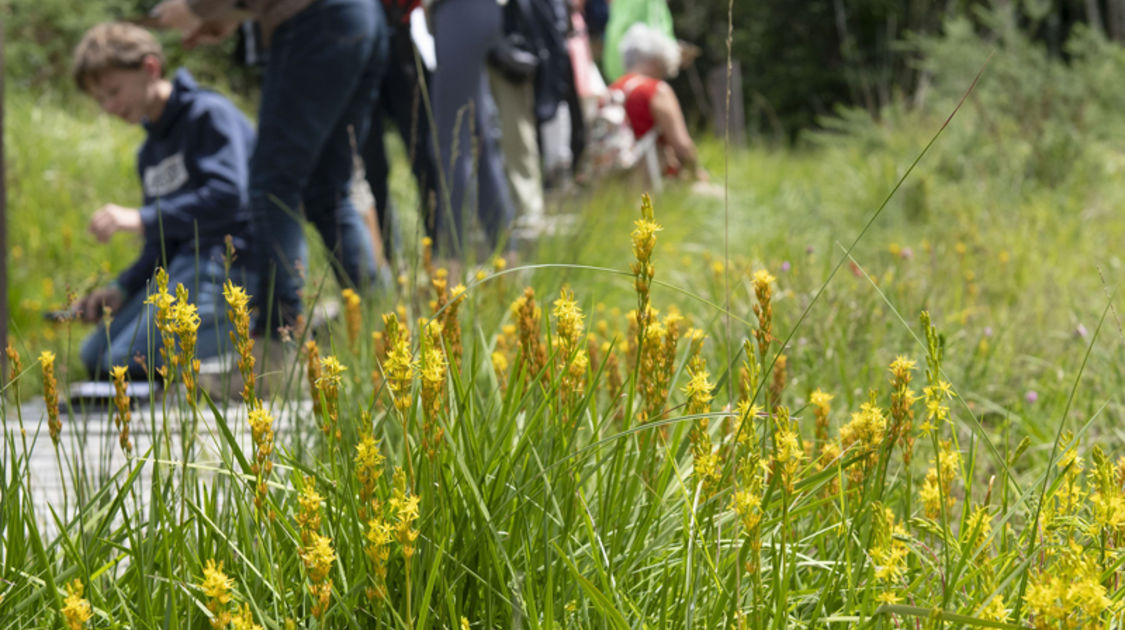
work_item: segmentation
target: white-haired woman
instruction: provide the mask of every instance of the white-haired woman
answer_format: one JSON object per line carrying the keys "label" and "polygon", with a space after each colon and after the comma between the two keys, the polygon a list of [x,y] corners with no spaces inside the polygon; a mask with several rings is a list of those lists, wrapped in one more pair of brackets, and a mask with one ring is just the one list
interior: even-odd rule
{"label": "white-haired woman", "polygon": [[688,132],[680,104],[672,88],[664,79],[675,76],[680,66],[680,49],[678,43],[659,31],[643,23],[635,23],[626,32],[618,46],[626,72],[610,86],[610,90],[620,90],[625,96],[625,110],[636,139],[641,139],[655,128],[666,175],[678,176],[706,180],[706,172],[698,165],[696,147]]}

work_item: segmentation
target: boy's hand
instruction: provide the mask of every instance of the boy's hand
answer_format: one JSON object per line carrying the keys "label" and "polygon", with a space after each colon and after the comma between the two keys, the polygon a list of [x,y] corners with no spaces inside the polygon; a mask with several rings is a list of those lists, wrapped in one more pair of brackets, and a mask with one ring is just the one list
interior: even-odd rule
{"label": "boy's hand", "polygon": [[143,233],[143,227],[140,215],[138,210],[124,207],[112,203],[103,205],[93,216],[87,230],[96,237],[98,241],[103,243],[107,242],[114,233],[121,231],[139,234]]}
{"label": "boy's hand", "polygon": [[154,19],[156,28],[173,29],[179,31],[185,38],[192,32],[199,28],[202,20],[193,13],[186,0],[165,0],[153,8],[149,15]]}
{"label": "boy's hand", "polygon": [[117,312],[124,303],[124,296],[121,290],[115,286],[108,286],[96,289],[92,291],[78,301],[74,308],[84,322],[93,323],[100,321],[105,310],[108,309],[111,314]]}

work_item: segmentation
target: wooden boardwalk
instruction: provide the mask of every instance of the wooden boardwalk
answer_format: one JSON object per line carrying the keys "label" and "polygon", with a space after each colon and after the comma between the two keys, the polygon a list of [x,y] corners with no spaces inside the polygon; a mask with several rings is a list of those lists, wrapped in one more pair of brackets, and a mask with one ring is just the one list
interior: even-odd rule
{"label": "wooden boardwalk", "polygon": [[[121,483],[128,460],[119,443],[119,431],[114,425],[112,411],[103,407],[77,408],[61,414],[62,427],[58,450],[54,447],[48,433],[45,404],[40,400],[22,405],[18,410],[12,404],[0,409],[3,415],[4,449],[0,459],[0,478],[9,483],[16,469],[30,476],[31,499],[41,533],[49,537],[58,531],[56,519],[64,522],[76,516],[77,506],[107,486],[114,488]],[[194,423],[189,410],[177,408],[165,414],[158,403],[140,405],[133,409],[130,427],[134,464],[141,464],[137,496],[147,496],[152,476],[151,457],[154,435],[163,441],[161,461],[180,466],[185,440],[192,444],[191,462],[206,480],[208,467],[222,465],[221,453],[229,449],[211,410],[201,410]],[[283,436],[294,437],[297,419],[310,416],[311,401],[291,401],[272,409],[275,419],[274,427],[278,442]],[[244,454],[253,452],[245,405],[228,403],[217,408]],[[20,415],[25,432],[21,436]]]}

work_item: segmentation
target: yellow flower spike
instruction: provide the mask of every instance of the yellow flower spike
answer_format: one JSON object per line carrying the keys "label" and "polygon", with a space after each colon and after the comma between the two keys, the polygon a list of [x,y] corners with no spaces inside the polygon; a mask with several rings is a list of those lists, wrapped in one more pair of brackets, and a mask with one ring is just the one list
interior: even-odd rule
{"label": "yellow flower spike", "polygon": [[998,594],[989,600],[989,602],[980,610],[980,616],[987,620],[1003,623],[1007,623],[1010,618],[1010,610],[1005,607],[1005,602],[1002,595]]}
{"label": "yellow flower spike", "polygon": [[765,269],[761,269],[754,273],[752,279],[756,292],[766,292],[770,287],[777,279]]}
{"label": "yellow flower spike", "polygon": [[264,509],[268,491],[268,480],[273,467],[270,458],[274,445],[273,416],[264,408],[259,407],[251,409],[248,413],[248,420],[251,430],[251,435],[255,448],[255,459],[251,471],[256,475],[255,496],[255,506],[260,510]]}
{"label": "yellow flower spike", "polygon": [[177,357],[175,351],[175,325],[171,310],[176,299],[168,291],[169,276],[164,268],[157,268],[154,278],[157,290],[146,298],[145,303],[155,306],[154,322],[157,328],[161,332],[162,346],[160,350],[164,363],[157,371],[162,376],[166,389],[175,376],[171,366],[177,362]]}
{"label": "yellow flower spike", "polygon": [[[656,242],[656,234],[663,229],[654,219],[654,210],[649,195],[642,195],[641,219],[634,221],[635,228],[631,234],[635,262],[630,266],[634,276],[634,284],[638,299],[638,310],[637,329],[639,335],[647,328],[650,322],[649,291],[655,271],[651,258]],[[638,337],[638,344],[644,341]]]}
{"label": "yellow flower spike", "polygon": [[342,374],[347,368],[339,362],[335,356],[327,356],[320,360],[320,375],[315,382],[315,386],[324,406],[322,430],[327,437],[338,436],[339,431],[337,426],[339,413],[339,390],[342,380]]}
{"label": "yellow flower spike", "polygon": [[302,542],[307,545],[312,539],[313,534],[319,532],[321,521],[320,509],[323,498],[315,489],[315,480],[311,477],[307,477],[297,497],[299,509],[295,519],[300,529]]}
{"label": "yellow flower spike", "polygon": [[353,460],[360,489],[360,503],[365,506],[374,496],[376,482],[382,476],[384,459],[379,450],[378,442],[371,435],[366,435],[357,443]]}
{"label": "yellow flower spike", "polygon": [[409,561],[415,553],[415,542],[420,532],[412,527],[419,516],[419,507],[420,497],[416,495],[407,496],[404,492],[396,489],[395,494],[390,501],[391,505],[397,516],[397,521],[394,527],[394,537],[400,546],[405,560]]}
{"label": "yellow flower spike", "polygon": [[421,239],[422,253],[422,267],[426,274],[431,277],[434,275],[433,260],[433,242],[431,238],[427,236]]}
{"label": "yellow flower spike", "polygon": [[63,601],[62,614],[68,630],[81,630],[86,627],[87,622],[92,618],[92,608],[90,602],[82,597],[84,589],[83,583],[78,578],[66,585],[67,595]]}
{"label": "yellow flower spike", "polygon": [[253,622],[253,618],[249,603],[244,603],[232,617],[232,626],[233,630],[263,630],[261,626]]}
{"label": "yellow flower spike", "polygon": [[816,434],[816,439],[819,444],[823,444],[827,442],[828,438],[829,415],[831,410],[831,401],[834,395],[828,394],[819,388],[810,394],[809,403],[813,408],[815,420]]}
{"label": "yellow flower spike", "polygon": [[123,451],[128,454],[132,452],[132,444],[130,438],[130,423],[131,419],[130,398],[126,393],[127,385],[125,381],[127,370],[124,366],[113,366],[110,371],[111,378],[115,388],[114,403],[116,412],[114,418],[115,425],[119,432],[119,443]]}
{"label": "yellow flower spike", "polygon": [[866,475],[876,463],[878,458],[878,448],[882,443],[888,429],[888,421],[882,410],[872,402],[861,403],[860,411],[852,413],[850,421],[839,430],[839,446],[844,450],[854,449],[863,457],[861,466],[852,466],[849,470],[849,479],[857,484],[862,482]]}
{"label": "yellow flower spike", "polygon": [[57,385],[54,366],[56,357],[54,353],[47,351],[42,351],[38,358],[43,376],[44,390],[43,397],[46,407],[48,422],[49,434],[53,444],[57,448],[59,443],[62,425],[60,420]]}
{"label": "yellow flower spike", "polygon": [[524,370],[525,377],[529,380],[541,375],[546,365],[547,352],[541,338],[541,332],[540,325],[542,313],[535,301],[534,291],[531,287],[527,287],[521,297],[517,298],[511,307],[512,313],[516,319],[521,353],[520,359],[526,366]]}
{"label": "yellow flower spike", "polygon": [[210,626],[216,630],[221,630],[227,627],[231,621],[231,614],[228,606],[231,601],[230,592],[235,582],[222,571],[222,561],[217,564],[210,558],[203,569],[203,579],[198,585],[200,589],[208,599],[206,606],[211,615]]}
{"label": "yellow flower spike", "polygon": [[495,373],[499,376],[507,373],[509,365],[507,358],[502,352],[497,351],[492,353],[491,360]]}
{"label": "yellow flower spike", "polygon": [[4,349],[9,360],[11,371],[13,378],[21,372],[22,372],[22,364],[20,356],[17,350],[10,344]]}
{"label": "yellow flower spike", "polygon": [[462,339],[462,331],[459,316],[459,310],[464,301],[467,289],[464,285],[459,283],[450,292],[448,299],[448,304],[441,319],[443,339],[449,350],[449,366],[459,370],[463,354]]}
{"label": "yellow flower spike", "polygon": [[346,288],[342,290],[341,295],[345,304],[345,317],[347,333],[350,344],[354,347],[358,343],[361,325],[361,300],[359,295],[351,288]]}
{"label": "yellow flower spike", "polygon": [[922,487],[919,492],[926,518],[936,519],[940,518],[942,511],[942,498],[944,498],[946,512],[950,511],[957,502],[952,495],[953,481],[957,478],[961,463],[961,454],[952,449],[951,442],[944,440],[939,445],[939,452],[931,461],[932,465],[927,471]]}
{"label": "yellow flower spike", "polygon": [[304,565],[309,578],[308,591],[317,600],[312,609],[312,613],[315,618],[320,619],[326,611],[331,601],[333,582],[328,576],[337,557],[332,547],[330,538],[314,533],[307,544],[300,553]]}
{"label": "yellow flower spike", "polygon": [[890,415],[891,419],[891,437],[903,450],[904,463],[909,465],[912,460],[914,442],[913,425],[914,414],[913,405],[918,399],[913,390],[909,388],[916,362],[900,355],[891,364],[889,370],[891,374],[890,382],[892,387]]}
{"label": "yellow flower spike", "polygon": [[388,313],[383,316],[384,326],[384,338],[388,354],[382,364],[383,377],[391,394],[395,408],[403,412],[410,407],[412,400],[410,391],[413,381],[415,366],[410,344],[409,330],[399,323],[398,316],[394,313]]}
{"label": "yellow flower spike", "polygon": [[731,508],[739,518],[742,526],[746,531],[751,531],[755,529],[761,521],[761,497],[747,490],[736,490],[733,495],[731,504]]}
{"label": "yellow flower spike", "polygon": [[775,410],[775,419],[777,426],[773,438],[772,470],[774,474],[779,476],[782,486],[787,493],[792,493],[794,489],[798,470],[805,457],[805,453],[794,422],[790,420],[788,408],[778,406]]}
{"label": "yellow flower spike", "polygon": [[231,334],[231,340],[235,347],[239,356],[238,367],[243,380],[243,399],[247,404],[252,406],[256,404],[255,391],[256,379],[254,371],[255,361],[252,350],[255,343],[251,336],[250,327],[249,296],[242,287],[236,285],[228,279],[223,285],[223,294],[228,306],[227,315],[234,328]]}
{"label": "yellow flower spike", "polygon": [[424,422],[422,439],[425,452],[432,458],[436,455],[438,447],[442,441],[444,432],[438,423],[438,418],[444,406],[448,364],[442,346],[442,325],[436,320],[431,320],[423,325],[423,336],[419,374],[421,378],[421,393]]}
{"label": "yellow flower spike", "polygon": [[224,605],[231,601],[230,592],[234,585],[234,581],[223,572],[223,562],[216,563],[212,558],[206,562],[203,572],[203,581],[198,585],[208,599]]}
{"label": "yellow flower spike", "polygon": [[[190,405],[196,406],[196,375],[197,369],[194,359],[198,328],[201,322],[196,305],[190,303],[187,289],[181,283],[176,286],[176,297],[167,310],[167,327],[179,339],[179,352],[170,360],[173,364],[178,365],[181,377],[187,391],[187,399]],[[172,356],[172,352],[168,351],[165,357]],[[167,349],[174,350],[174,344]]]}
{"label": "yellow flower spike", "polygon": [[321,359],[317,343],[315,339],[311,339],[305,343],[306,365],[306,377],[309,385],[312,402],[312,407],[313,415],[318,418],[321,417],[322,407],[319,388],[317,384],[321,376]]}
{"label": "yellow flower spike", "polygon": [[321,583],[326,579],[337,557],[331,544],[333,539],[317,534],[313,534],[311,543],[300,553],[310,579],[314,583]]}
{"label": "yellow flower spike", "polygon": [[555,319],[556,339],[557,344],[555,369],[561,376],[559,380],[559,392],[563,401],[568,405],[574,395],[581,394],[585,389],[586,372],[589,365],[589,355],[583,344],[584,316],[569,287],[563,287],[559,298],[555,301],[552,313]]}

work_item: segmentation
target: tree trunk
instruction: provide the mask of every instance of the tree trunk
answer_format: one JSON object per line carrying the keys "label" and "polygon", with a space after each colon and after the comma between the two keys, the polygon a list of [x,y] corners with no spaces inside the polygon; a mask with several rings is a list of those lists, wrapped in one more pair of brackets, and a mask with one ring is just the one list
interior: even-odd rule
{"label": "tree trunk", "polygon": [[1102,21],[1101,14],[1098,4],[1098,0],[1085,0],[1086,16],[1087,21],[1090,27],[1101,33],[1106,33],[1105,26]]}
{"label": "tree trunk", "polygon": [[1125,1],[1121,0],[1107,0],[1107,16],[1105,33],[1110,40],[1117,41],[1121,41],[1125,32]]}

